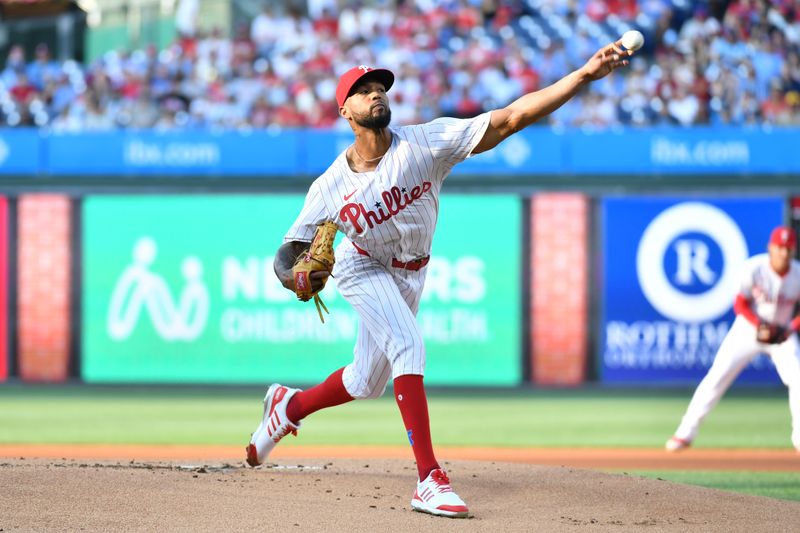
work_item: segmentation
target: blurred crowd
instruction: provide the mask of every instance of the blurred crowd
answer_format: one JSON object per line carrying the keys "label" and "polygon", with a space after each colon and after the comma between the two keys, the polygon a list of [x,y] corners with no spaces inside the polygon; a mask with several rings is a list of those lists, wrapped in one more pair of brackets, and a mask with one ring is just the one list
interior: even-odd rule
{"label": "blurred crowd", "polygon": [[29,58],[19,46],[12,47],[0,70],[0,125],[49,127],[56,131],[107,130],[117,128],[210,128],[347,127],[338,117],[334,94],[338,75],[356,64],[383,66],[395,71],[397,81],[390,92],[394,125],[423,122],[441,116],[471,116],[509,103],[523,94],[548,85],[584,63],[593,52],[631,27],[644,31],[647,46],[633,58],[630,67],[595,84],[548,118],[551,125],[567,127],[608,127],[620,125],[800,125],[800,0],[733,0],[713,14],[707,3],[682,0],[434,0],[361,2],[357,0],[313,0],[307,12],[276,9],[269,4],[249,25],[236,28],[231,37],[219,28],[203,34],[190,26],[165,50],[147,49],[111,52],[88,64],[54,61],[48,48],[41,44]]}

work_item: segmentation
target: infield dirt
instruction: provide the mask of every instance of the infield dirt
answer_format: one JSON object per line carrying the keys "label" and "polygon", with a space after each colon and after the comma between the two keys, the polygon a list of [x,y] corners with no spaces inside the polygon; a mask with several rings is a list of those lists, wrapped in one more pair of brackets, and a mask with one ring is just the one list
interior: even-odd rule
{"label": "infield dirt", "polygon": [[279,458],[275,464],[249,469],[237,462],[136,460],[36,459],[18,457],[0,461],[0,531],[414,531],[632,531],[774,532],[795,531],[800,521],[800,503],[732,493],[621,474],[611,474],[563,466],[543,466],[519,463],[459,460],[445,463],[457,492],[469,503],[473,517],[461,521],[413,513],[409,505],[417,472],[410,460],[379,458],[361,459]]}

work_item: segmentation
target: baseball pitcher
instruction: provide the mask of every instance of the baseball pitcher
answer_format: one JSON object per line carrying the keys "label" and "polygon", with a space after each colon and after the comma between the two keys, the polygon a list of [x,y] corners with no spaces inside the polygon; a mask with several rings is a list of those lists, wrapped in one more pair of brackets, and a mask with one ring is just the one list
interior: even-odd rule
{"label": "baseball pitcher", "polygon": [[[263,416],[246,449],[248,465],[260,465],[279,441],[289,433],[296,434],[303,419],[315,411],[358,399],[379,398],[392,378],[395,397],[417,464],[419,477],[411,503],[414,510],[450,517],[468,517],[468,507],[452,488],[433,451],[423,378],[426,358],[425,346],[416,317],[423,289],[438,214],[440,189],[453,166],[467,158],[493,148],[512,134],[545,117],[573,97],[582,87],[629,63],[627,57],[633,54],[614,42],[597,51],[585,65],[547,88],[523,96],[506,107],[468,119],[441,118],[425,124],[396,128],[390,127],[390,104],[387,94],[395,81],[391,71],[360,65],[342,74],[335,93],[340,115],[349,123],[356,139],[309,188],[303,207],[276,254],[275,271],[284,286],[306,301],[318,293],[329,275],[336,277],[338,290],[360,316],[352,363],[333,372],[324,382],[304,391],[279,384],[270,385],[264,400]],[[329,230],[333,224],[344,236],[331,261],[316,260],[329,254],[318,242],[332,243]]]}

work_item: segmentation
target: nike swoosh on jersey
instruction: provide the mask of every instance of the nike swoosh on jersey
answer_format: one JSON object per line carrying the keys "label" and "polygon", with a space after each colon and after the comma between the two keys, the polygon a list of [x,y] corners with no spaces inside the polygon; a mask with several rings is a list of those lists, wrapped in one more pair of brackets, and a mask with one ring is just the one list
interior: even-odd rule
{"label": "nike swoosh on jersey", "polygon": [[347,201],[359,190],[357,189],[355,190],[349,194],[344,196],[344,200]]}

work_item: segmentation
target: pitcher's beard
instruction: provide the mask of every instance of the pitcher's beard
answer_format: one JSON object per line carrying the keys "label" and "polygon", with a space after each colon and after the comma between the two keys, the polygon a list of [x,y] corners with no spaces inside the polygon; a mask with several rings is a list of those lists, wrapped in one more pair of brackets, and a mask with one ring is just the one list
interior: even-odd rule
{"label": "pitcher's beard", "polygon": [[387,108],[384,113],[375,115],[370,113],[361,115],[355,115],[354,118],[355,122],[360,126],[370,129],[382,129],[388,127],[391,121],[391,110]]}

